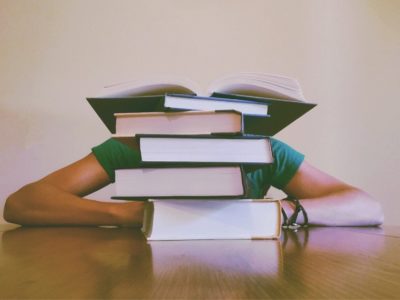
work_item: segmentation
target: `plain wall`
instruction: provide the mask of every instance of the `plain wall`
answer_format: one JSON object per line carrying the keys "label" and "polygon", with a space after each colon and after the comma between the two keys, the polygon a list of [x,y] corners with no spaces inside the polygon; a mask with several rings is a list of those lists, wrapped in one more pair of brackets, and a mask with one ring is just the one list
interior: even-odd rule
{"label": "plain wall", "polygon": [[[6,196],[20,187],[88,154],[91,148],[109,137],[109,132],[85,100],[85,96],[92,96],[105,84],[136,78],[147,78],[158,74],[188,77],[206,87],[213,79],[228,73],[243,71],[255,71],[287,75],[299,79],[308,100],[319,103],[317,107],[276,136],[303,152],[311,163],[341,179],[366,190],[383,203],[387,224],[400,224],[397,216],[400,206],[397,196],[400,161],[399,153],[400,73],[400,1],[378,0],[295,0],[278,1],[254,0],[151,1],[59,0],[0,0],[0,206],[2,210]],[[107,200],[113,193],[113,185],[96,193],[91,197]]]}

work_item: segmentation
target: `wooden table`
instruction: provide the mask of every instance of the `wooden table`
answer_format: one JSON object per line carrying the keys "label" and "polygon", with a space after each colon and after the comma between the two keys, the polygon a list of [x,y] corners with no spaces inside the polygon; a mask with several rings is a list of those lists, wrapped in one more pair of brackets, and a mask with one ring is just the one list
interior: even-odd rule
{"label": "wooden table", "polygon": [[292,232],[285,232],[280,240],[256,241],[195,241],[147,242],[138,230],[125,228],[67,227],[17,227],[0,225],[0,299],[25,299],[29,298],[108,299],[128,298],[133,299],[267,299],[271,298],[298,299],[400,299],[400,228],[314,228]]}

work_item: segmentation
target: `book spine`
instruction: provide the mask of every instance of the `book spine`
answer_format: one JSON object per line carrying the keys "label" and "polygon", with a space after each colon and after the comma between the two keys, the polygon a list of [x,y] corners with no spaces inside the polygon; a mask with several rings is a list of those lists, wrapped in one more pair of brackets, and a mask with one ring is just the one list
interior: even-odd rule
{"label": "book spine", "polygon": [[151,236],[153,227],[154,215],[154,202],[152,201],[147,201],[145,205],[143,219],[142,227],[141,230],[146,237],[147,238]]}
{"label": "book spine", "polygon": [[152,196],[147,196],[149,195],[143,196],[112,196],[111,199],[116,200],[125,200],[130,201],[128,200],[137,201],[146,201],[149,199],[165,199],[194,200],[204,200],[208,199],[225,200],[237,200],[245,198],[245,194],[241,194],[239,195],[222,195],[193,196],[194,195],[187,196],[183,195],[177,196],[158,196],[160,195]]}
{"label": "book spine", "polygon": [[224,133],[222,134],[181,134],[183,135],[175,134],[138,134],[135,136],[139,141],[139,145],[140,143],[140,139],[145,138],[153,138],[157,139],[170,138],[184,139],[188,138],[209,139],[245,139],[243,140],[250,139],[265,139],[269,140],[269,136],[259,135],[252,135],[254,134],[249,135],[243,134],[245,135],[233,135]]}
{"label": "book spine", "polygon": [[240,165],[241,177],[243,192],[243,198],[247,198],[249,192],[248,187],[247,180],[247,176],[243,165]]}
{"label": "book spine", "polygon": [[271,164],[275,162],[275,155],[272,149],[272,146],[271,141],[269,137],[267,137],[268,142],[269,152],[270,152],[272,156],[272,160]]}

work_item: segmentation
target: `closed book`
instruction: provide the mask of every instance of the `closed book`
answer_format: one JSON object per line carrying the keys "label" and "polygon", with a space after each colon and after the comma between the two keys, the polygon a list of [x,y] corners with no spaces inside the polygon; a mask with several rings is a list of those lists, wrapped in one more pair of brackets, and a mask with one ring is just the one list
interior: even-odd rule
{"label": "closed book", "polygon": [[131,113],[118,113],[114,114],[116,121],[116,136],[133,136],[137,134],[211,134],[216,133],[235,134],[239,134],[243,133],[243,125],[242,114],[236,111],[186,111],[184,112],[153,112]]}
{"label": "closed book", "polygon": [[183,94],[166,94],[165,96],[163,105],[165,109],[186,110],[235,110],[245,115],[263,117],[268,117],[268,104],[264,101],[260,101],[256,98],[249,100],[230,97],[225,98],[221,97],[208,97]]}
{"label": "closed book", "polygon": [[269,137],[253,136],[232,136],[210,135],[137,135],[134,137],[114,137],[131,147],[136,148],[140,153],[141,161],[143,165],[147,165],[156,164],[161,165],[174,163],[181,164],[231,164],[266,164],[273,163],[274,159],[272,152],[271,143]]}
{"label": "closed book", "polygon": [[245,174],[240,166],[229,166],[219,167],[213,166],[181,167],[149,168],[121,169],[115,171],[115,195],[112,199],[137,199],[160,198],[223,198],[243,198],[246,193],[245,178]]}
{"label": "closed book", "polygon": [[145,211],[142,229],[145,236],[148,240],[190,240],[213,239],[275,239],[279,237],[281,232],[281,206],[279,200],[270,200],[264,199],[256,200],[252,199],[230,200],[153,200],[148,201],[145,206]]}

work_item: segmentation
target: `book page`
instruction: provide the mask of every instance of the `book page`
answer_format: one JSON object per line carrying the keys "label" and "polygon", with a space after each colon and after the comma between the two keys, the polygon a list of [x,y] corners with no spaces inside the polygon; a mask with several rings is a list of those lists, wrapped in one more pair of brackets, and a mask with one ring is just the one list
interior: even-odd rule
{"label": "book page", "polygon": [[177,78],[153,78],[155,79],[139,80],[133,80],[109,85],[105,86],[102,90],[99,91],[95,97],[100,98],[121,97],[138,96],[161,95],[168,93],[189,94],[197,94],[200,89],[197,84],[187,79]]}
{"label": "book page", "polygon": [[150,239],[157,240],[205,239],[244,239],[274,237],[278,236],[280,225],[280,206],[278,201],[274,201],[270,202],[266,201],[260,202],[249,200],[154,200],[153,232]]}
{"label": "book page", "polygon": [[214,81],[210,86],[208,92],[211,96],[212,92],[231,94],[236,94],[259,97],[282,98],[290,100],[296,100],[303,101],[305,100],[300,86],[297,80],[292,78],[261,73],[240,73],[238,74],[229,75]]}

